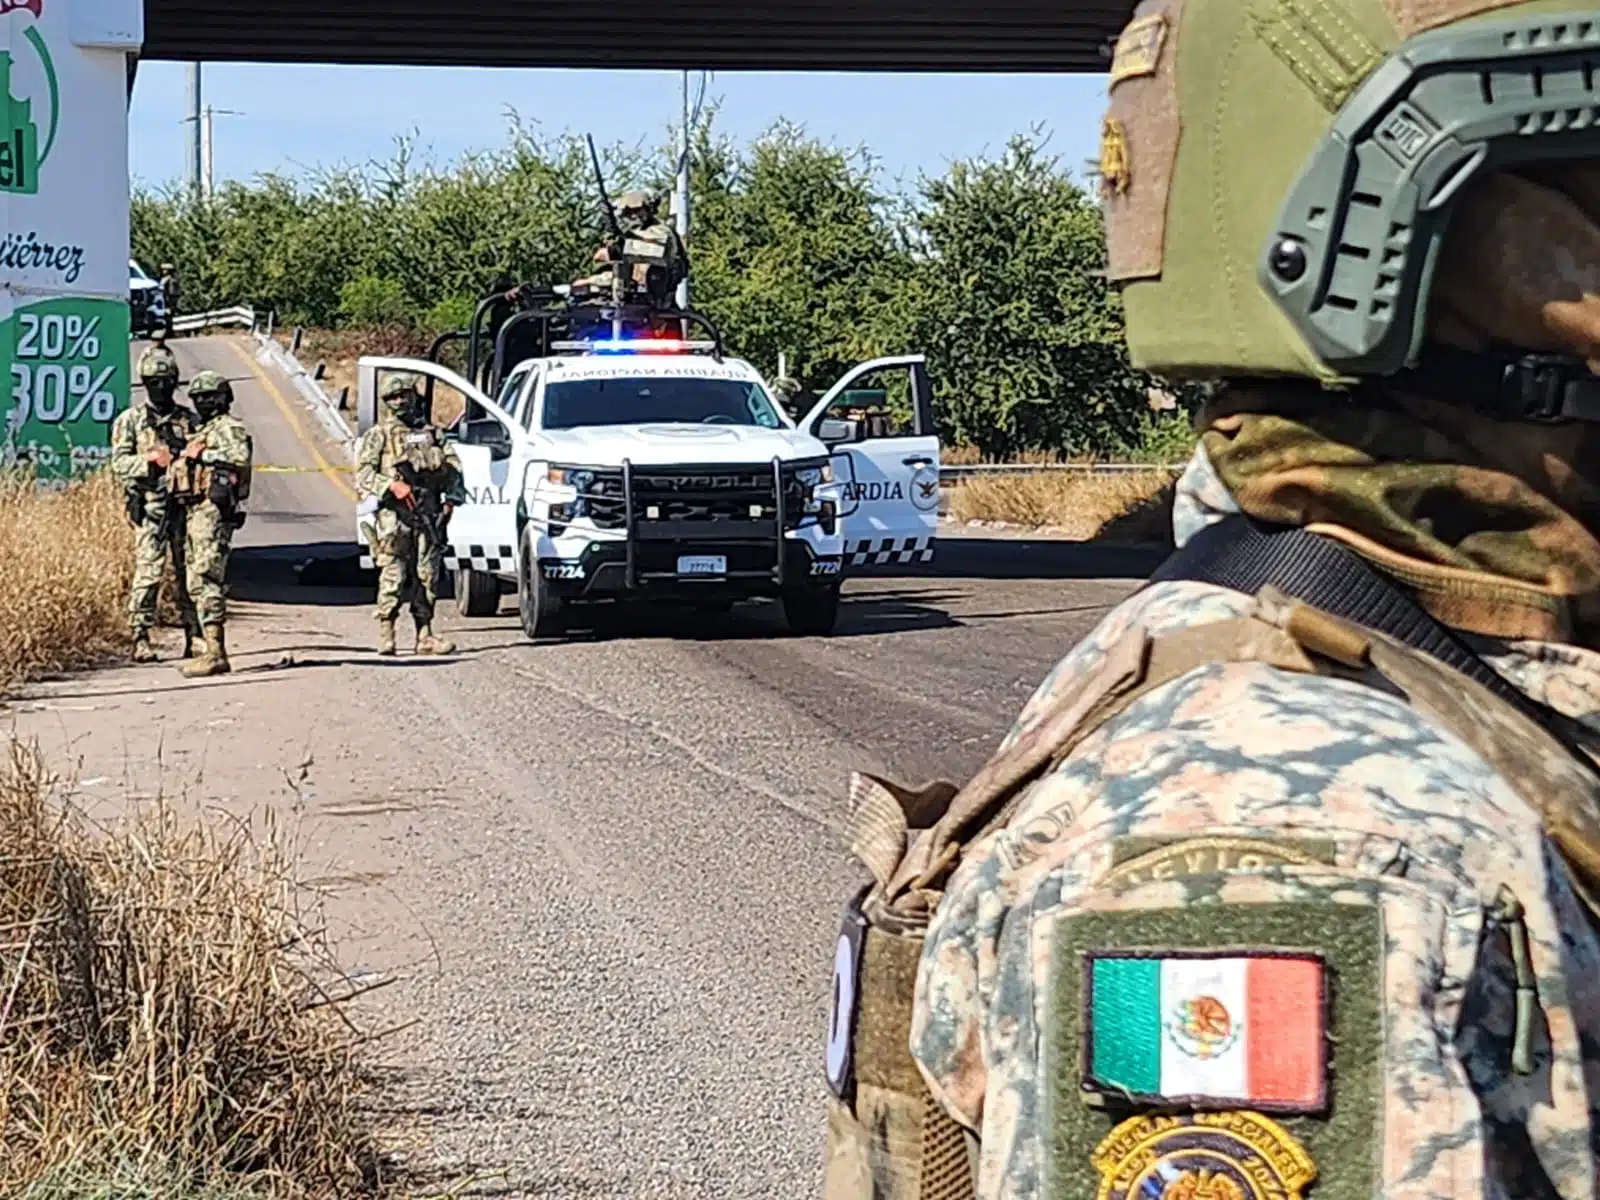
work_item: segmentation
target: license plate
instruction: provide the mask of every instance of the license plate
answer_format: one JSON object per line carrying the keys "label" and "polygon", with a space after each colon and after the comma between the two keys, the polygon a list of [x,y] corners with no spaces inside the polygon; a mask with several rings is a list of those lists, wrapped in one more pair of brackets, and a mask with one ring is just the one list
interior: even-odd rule
{"label": "license plate", "polygon": [[727,573],[727,560],[725,556],[700,555],[702,556],[679,556],[677,563],[677,571],[680,576],[721,576]]}

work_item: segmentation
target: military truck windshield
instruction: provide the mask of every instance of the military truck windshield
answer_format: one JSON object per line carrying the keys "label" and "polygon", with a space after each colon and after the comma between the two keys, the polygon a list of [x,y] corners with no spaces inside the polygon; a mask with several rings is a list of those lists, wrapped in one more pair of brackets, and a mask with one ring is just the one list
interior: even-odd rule
{"label": "military truck windshield", "polygon": [[541,425],[546,430],[569,429],[588,426],[670,423],[738,425],[777,429],[784,423],[759,384],[739,380],[673,377],[637,377],[573,380],[550,384],[546,391]]}

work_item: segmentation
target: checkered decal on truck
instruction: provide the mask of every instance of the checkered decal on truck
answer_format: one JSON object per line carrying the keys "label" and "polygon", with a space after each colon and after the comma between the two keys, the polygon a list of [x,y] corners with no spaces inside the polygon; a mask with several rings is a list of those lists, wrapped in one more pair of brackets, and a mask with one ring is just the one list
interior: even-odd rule
{"label": "checkered decal on truck", "polygon": [[468,545],[466,554],[460,554],[460,547],[452,547],[457,553],[454,563],[458,569],[467,569],[489,573],[514,571],[516,566],[515,549],[508,545],[494,546]]}
{"label": "checkered decal on truck", "polygon": [[[468,545],[464,554],[456,545],[450,548],[452,553],[445,555],[446,566],[455,569],[468,569],[486,573],[515,571],[515,552],[513,546],[496,546]],[[364,545],[360,563],[362,570],[375,570],[376,563]]]}
{"label": "checkered decal on truck", "polygon": [[915,537],[911,538],[888,538],[852,541],[847,545],[847,559],[850,565],[875,565],[904,564],[933,561],[933,537]]}

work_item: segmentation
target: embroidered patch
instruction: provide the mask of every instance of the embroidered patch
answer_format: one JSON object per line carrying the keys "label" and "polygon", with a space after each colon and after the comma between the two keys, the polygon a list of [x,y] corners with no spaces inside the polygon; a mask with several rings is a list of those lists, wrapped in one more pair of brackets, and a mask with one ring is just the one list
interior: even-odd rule
{"label": "embroidered patch", "polygon": [[1098,168],[1098,174],[1102,191],[1121,195],[1126,192],[1131,182],[1131,172],[1125,131],[1120,121],[1108,116],[1103,119]]}
{"label": "embroidered patch", "polygon": [[1332,865],[1335,848],[1331,841],[1310,839],[1275,840],[1225,835],[1215,835],[1162,840],[1129,837],[1117,839],[1113,846],[1113,867],[1098,881],[1097,886],[1126,886],[1161,880],[1240,871],[1258,871],[1271,866],[1311,865]]}
{"label": "embroidered patch", "polygon": [[1095,1148],[1090,1161],[1101,1177],[1095,1200],[1298,1200],[1318,1171],[1311,1157],[1285,1128],[1254,1112],[1234,1111],[1187,1116],[1135,1117],[1120,1124]]}
{"label": "embroidered patch", "polygon": [[1114,87],[1124,79],[1154,74],[1158,67],[1167,32],[1167,17],[1163,12],[1134,20],[1124,29],[1115,46],[1110,72],[1109,86]]}
{"label": "embroidered patch", "polygon": [[1278,1113],[1317,1113],[1326,1109],[1328,1068],[1326,1044],[1327,986],[1324,960],[1317,954],[1147,950],[1121,953],[1092,951],[1084,956],[1083,1090],[1133,1101],[1198,1108],[1248,1107]]}
{"label": "embroidered patch", "polygon": [[[1130,1115],[1181,1114],[1186,1106],[1159,1100],[1141,1103],[1122,1090],[1085,1088],[1086,1049],[1103,1045],[1106,1025],[1091,1043],[1085,1028],[1104,1019],[1086,993],[1091,984],[1085,964],[1095,958],[1163,960],[1175,946],[1216,959],[1242,959],[1266,953],[1320,962],[1325,983],[1325,1109],[1315,1113],[1271,1113],[1318,1164],[1312,1200],[1369,1200],[1377,1186],[1372,1146],[1382,1138],[1383,1059],[1385,1053],[1383,971],[1385,939],[1377,884],[1334,872],[1294,899],[1243,902],[1243,896],[1287,886],[1239,875],[1186,878],[1180,895],[1165,881],[1100,895],[1113,908],[1062,912],[1051,919],[1040,1015],[1042,1124],[1047,1131],[1040,1195],[1085,1196],[1091,1154]],[[1174,1056],[1180,1042],[1203,1053],[1220,1044],[1236,1055],[1251,1035],[1249,1007],[1231,1045],[1217,1007],[1158,1003],[1153,1008],[1157,1039],[1172,1036]],[[1230,1028],[1237,1022],[1241,1006],[1219,990],[1203,989],[1227,1011]],[[1188,1106],[1191,1113],[1257,1108],[1238,1101],[1224,1106]],[[1179,1013],[1188,1018],[1169,1034],[1166,1028]],[[1234,903],[1220,899],[1235,887]],[[1216,1060],[1195,1059],[1200,1070]],[[1211,898],[1191,903],[1192,894]]]}

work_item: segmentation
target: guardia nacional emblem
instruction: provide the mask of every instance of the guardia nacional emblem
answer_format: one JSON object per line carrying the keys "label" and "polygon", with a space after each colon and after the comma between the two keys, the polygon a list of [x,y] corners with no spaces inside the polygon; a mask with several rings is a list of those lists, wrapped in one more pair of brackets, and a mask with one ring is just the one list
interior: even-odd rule
{"label": "guardia nacional emblem", "polygon": [[1316,1167],[1304,1149],[1286,1129],[1262,1115],[1247,1110],[1174,1116],[1141,1116],[1122,1122],[1101,1142],[1090,1158],[1101,1177],[1095,1200],[1301,1200],[1304,1188],[1316,1177]]}

